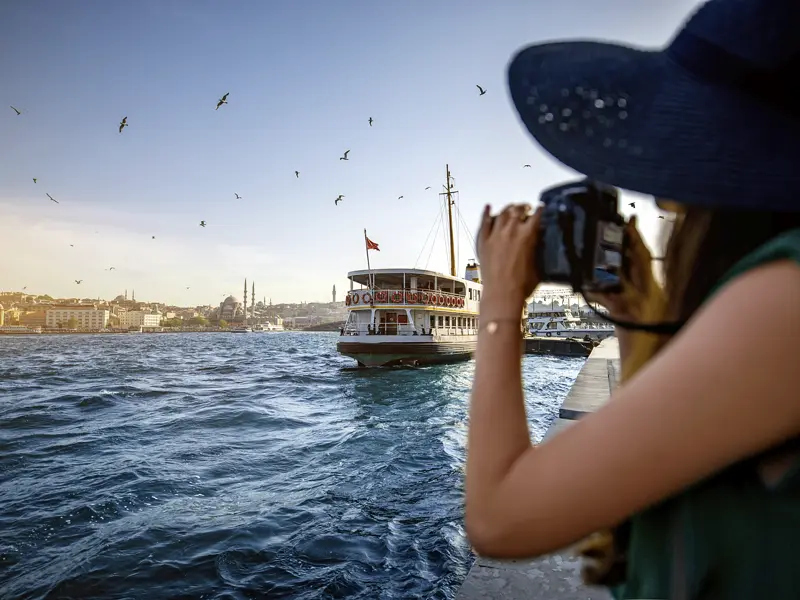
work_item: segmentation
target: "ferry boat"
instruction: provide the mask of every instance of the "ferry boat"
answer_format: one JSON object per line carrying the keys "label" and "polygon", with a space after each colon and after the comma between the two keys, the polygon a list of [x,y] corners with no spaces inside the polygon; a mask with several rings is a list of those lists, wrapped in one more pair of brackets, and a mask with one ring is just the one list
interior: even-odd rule
{"label": "ferry boat", "polygon": [[251,327],[244,325],[242,326],[231,327],[229,331],[232,333],[250,333],[254,330]]}
{"label": "ferry boat", "polygon": [[449,275],[422,269],[397,268],[360,270],[348,273],[350,288],[345,298],[348,317],[341,330],[337,348],[338,352],[354,359],[360,367],[395,366],[414,366],[470,359],[477,345],[479,307],[482,290],[478,261],[469,261],[463,279],[457,276],[453,238],[452,209],[453,205],[451,179],[448,165],[446,190],[442,195],[446,197],[450,224],[450,255],[451,271]]}
{"label": "ferry boat", "polygon": [[591,323],[585,322],[574,316],[570,308],[566,306],[554,307],[548,309],[532,310],[532,304],[529,308],[528,323],[529,333],[534,336],[543,337],[553,337],[601,340],[614,335],[615,331],[613,325],[595,322]]}

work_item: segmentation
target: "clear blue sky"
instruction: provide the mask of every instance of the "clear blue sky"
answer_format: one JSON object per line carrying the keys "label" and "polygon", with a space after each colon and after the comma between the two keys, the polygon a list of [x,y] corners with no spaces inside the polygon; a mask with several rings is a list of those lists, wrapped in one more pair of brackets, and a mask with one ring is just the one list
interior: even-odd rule
{"label": "clear blue sky", "polygon": [[[460,210],[473,230],[484,202],[535,201],[541,188],[573,175],[544,155],[519,125],[504,84],[506,63],[517,48],[529,43],[563,37],[605,37],[645,45],[662,45],[696,2],[692,0],[543,1],[371,0],[140,0],[133,2],[98,0],[28,0],[0,4],[0,254],[0,289],[106,298],[135,287],[138,298],[185,304],[214,304],[231,291],[239,297],[242,278],[256,279],[257,294],[278,301],[327,300],[333,284],[344,291],[347,271],[365,267],[363,228],[382,249],[371,254],[372,267],[413,266],[437,216],[445,163],[449,163],[460,193]],[[647,236],[655,235],[657,212],[650,202],[636,207]],[[448,270],[441,239],[427,262],[427,249],[417,266]],[[466,233],[461,233],[459,271],[472,255]],[[216,100],[228,91],[230,103],[215,111]],[[116,130],[124,115],[130,124],[121,134]],[[341,193],[346,198],[337,208],[333,201]],[[349,148],[350,162],[337,160]],[[476,83],[489,90],[479,98]],[[24,111],[18,118],[8,105]],[[46,191],[61,203],[49,202]]]}

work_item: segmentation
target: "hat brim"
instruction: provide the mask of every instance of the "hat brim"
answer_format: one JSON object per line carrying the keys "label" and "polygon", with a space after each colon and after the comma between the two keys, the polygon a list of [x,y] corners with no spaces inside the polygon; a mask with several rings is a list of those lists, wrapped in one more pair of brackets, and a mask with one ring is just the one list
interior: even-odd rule
{"label": "hat brim", "polygon": [[507,68],[510,95],[525,127],[542,147],[557,160],[588,177],[624,189],[705,207],[754,208],[766,210],[798,210],[800,124],[798,120],[734,89],[702,82],[671,60],[666,51],[647,51],[609,43],[578,41],[539,44],[525,48],[514,57]]}

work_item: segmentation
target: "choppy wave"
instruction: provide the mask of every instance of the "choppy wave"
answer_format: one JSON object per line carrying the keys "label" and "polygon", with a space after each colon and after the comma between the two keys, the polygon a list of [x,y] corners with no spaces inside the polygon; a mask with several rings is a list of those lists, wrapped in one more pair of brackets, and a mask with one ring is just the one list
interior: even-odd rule
{"label": "choppy wave", "polygon": [[[0,339],[0,598],[353,598],[360,599],[453,598],[472,561],[461,516],[468,393],[473,370],[472,362],[416,369],[357,370],[335,351],[336,335],[283,333],[240,336],[219,334],[108,336],[31,336]],[[581,360],[528,356],[523,369],[532,431],[538,438],[544,433],[581,365]]]}

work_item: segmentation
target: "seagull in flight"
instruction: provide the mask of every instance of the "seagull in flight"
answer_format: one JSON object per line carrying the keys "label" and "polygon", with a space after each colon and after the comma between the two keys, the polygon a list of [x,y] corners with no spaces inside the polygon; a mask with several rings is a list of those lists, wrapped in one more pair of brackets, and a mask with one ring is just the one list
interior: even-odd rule
{"label": "seagull in flight", "polygon": [[34,183],[37,183],[37,178],[32,178]]}
{"label": "seagull in flight", "polygon": [[111,271],[109,270],[115,270],[115,268],[116,267],[112,266],[107,270]]}
{"label": "seagull in flight", "polygon": [[229,94],[230,93],[226,93],[218,102],[216,106],[215,110],[218,110],[223,104],[227,104],[227,98]]}
{"label": "seagull in flight", "polygon": [[83,280],[81,279],[79,280],[75,280],[75,283],[79,285]]}
{"label": "seagull in flight", "polygon": [[20,116],[22,114],[20,110],[19,110],[13,106],[10,106],[10,108],[11,108],[15,111],[17,116]]}
{"label": "seagull in flight", "polygon": [[151,239],[155,240],[157,238],[155,236],[151,236]]}
{"label": "seagull in flight", "polygon": [[23,291],[27,289],[27,286],[26,286],[22,288]]}
{"label": "seagull in flight", "polygon": [[46,193],[47,197],[52,201],[56,203],[60,203],[55,199],[48,193]]}
{"label": "seagull in flight", "polygon": [[188,290],[191,288],[188,286],[184,289]]}
{"label": "seagull in flight", "polygon": [[339,160],[345,160],[345,161],[349,160],[348,155],[350,151],[349,149],[346,151],[345,151],[343,156],[339,158],[341,159]]}
{"label": "seagull in flight", "polygon": [[427,190],[431,189],[431,186],[428,186],[424,189]]}
{"label": "seagull in flight", "polygon": [[665,217],[661,215],[660,216],[659,214],[658,219],[665,219]]}
{"label": "seagull in flight", "polygon": [[627,205],[630,206],[631,208],[635,208],[635,202],[631,202]]}
{"label": "seagull in flight", "polygon": [[74,247],[74,244],[70,244],[70,247]]}
{"label": "seagull in flight", "polygon": [[372,127],[373,122],[373,118],[371,116],[368,121],[370,127]]}
{"label": "seagull in flight", "polygon": [[401,195],[401,196],[398,197],[398,201],[400,199],[402,199],[405,197]]}
{"label": "seagull in flight", "polygon": [[527,164],[523,165],[523,168],[531,168],[531,165],[530,164]]}
{"label": "seagull in flight", "polygon": [[119,125],[119,133],[122,133],[124,127],[128,126],[127,120],[127,116],[125,116],[122,120]]}
{"label": "seagull in flight", "polygon": [[339,206],[338,205],[339,202],[343,201],[344,195],[340,194],[335,200],[335,205]]}
{"label": "seagull in flight", "polygon": [[198,224],[202,227],[206,227],[206,222],[204,220],[200,220],[202,221]]}
{"label": "seagull in flight", "polygon": [[475,84],[478,89],[480,93],[478,94],[481,96],[485,94],[486,92],[486,90],[479,85]]}
{"label": "seagull in flight", "polygon": [[299,171],[295,170],[296,179],[297,178],[299,178]]}
{"label": "seagull in flight", "polygon": [[235,198],[238,199],[242,199],[242,197],[237,194],[239,193],[235,193]]}

